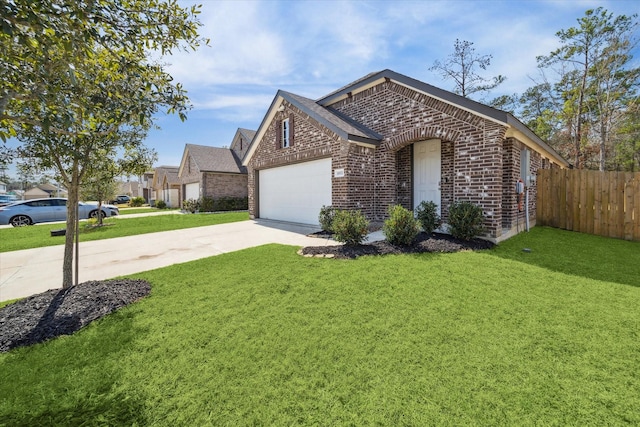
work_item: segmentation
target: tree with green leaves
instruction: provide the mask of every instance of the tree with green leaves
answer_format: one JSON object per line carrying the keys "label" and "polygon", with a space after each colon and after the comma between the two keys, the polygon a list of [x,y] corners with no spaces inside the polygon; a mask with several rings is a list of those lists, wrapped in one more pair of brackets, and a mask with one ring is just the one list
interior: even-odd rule
{"label": "tree with green leaves", "polygon": [[464,97],[468,98],[477,93],[487,92],[495,88],[506,80],[506,77],[500,75],[490,78],[486,78],[479,75],[477,69],[486,70],[491,63],[492,55],[477,55],[472,42],[456,39],[454,46],[454,52],[449,55],[447,59],[443,62],[436,60],[429,70],[438,72],[445,79],[451,79],[454,83],[454,92]]}
{"label": "tree with green leaves", "polygon": [[599,148],[599,169],[604,170],[606,166],[606,154],[612,132],[628,110],[629,100],[634,97],[640,71],[631,65],[631,51],[638,45],[635,33],[637,14],[630,17],[623,15],[615,16],[602,8],[586,10],[584,17],[578,19],[578,26],[556,32],[562,46],[546,56],[538,57],[538,66],[542,69],[554,72],[558,78],[554,90],[556,95],[562,102],[557,114],[563,121],[563,126],[571,141],[574,166],[578,168],[584,167],[584,151],[593,136],[597,136]]}
{"label": "tree with green leaves", "polygon": [[156,113],[162,108],[169,113],[178,113],[184,121],[189,103],[185,92],[159,64],[148,60],[148,53],[170,54],[174,49],[197,48],[202,41],[196,32],[200,24],[197,19],[198,7],[183,8],[174,0],[134,0],[124,3],[114,0],[63,2],[34,2],[27,0],[1,2],[2,28],[0,44],[6,54],[0,77],[4,79],[0,97],[0,137],[14,136],[20,141],[19,154],[31,169],[54,172],[69,191],[67,210],[67,233],[63,266],[63,288],[72,285],[73,240],[77,223],[76,208],[81,186],[93,173],[91,168],[114,161],[122,153],[144,153],[143,141]]}

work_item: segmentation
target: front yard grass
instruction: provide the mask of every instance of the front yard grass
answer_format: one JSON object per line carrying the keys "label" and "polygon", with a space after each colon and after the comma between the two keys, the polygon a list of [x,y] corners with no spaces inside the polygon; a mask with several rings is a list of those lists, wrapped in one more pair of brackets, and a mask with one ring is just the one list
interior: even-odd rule
{"label": "front yard grass", "polygon": [[[581,234],[534,228],[530,234],[517,236],[492,251],[371,257],[348,260],[302,258],[292,246],[269,245],[137,274],[153,284],[151,296],[94,323],[75,335],[0,355],[0,425],[495,425],[640,425],[640,281],[638,277],[637,244],[609,239],[596,240]],[[618,256],[615,268],[603,265],[609,252]],[[618,271],[609,281],[596,267]]]}
{"label": "front yard grass", "polygon": [[178,208],[159,210],[158,208],[148,207],[128,207],[119,207],[119,215],[126,215],[146,213],[156,213],[166,211],[178,211]]}
{"label": "front yard grass", "polygon": [[[86,222],[80,222],[80,242],[136,235],[157,232],[204,226],[248,220],[248,212],[230,212],[230,213],[175,215],[162,215],[133,218],[108,218],[104,220],[106,227],[86,228]],[[11,251],[64,244],[65,236],[50,237],[50,230],[65,228],[65,224],[45,224],[32,226],[0,229],[0,252],[7,252]]]}

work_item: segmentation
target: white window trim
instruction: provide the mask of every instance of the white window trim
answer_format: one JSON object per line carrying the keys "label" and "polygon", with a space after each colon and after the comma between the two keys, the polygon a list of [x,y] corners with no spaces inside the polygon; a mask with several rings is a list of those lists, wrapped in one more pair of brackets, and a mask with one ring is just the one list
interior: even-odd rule
{"label": "white window trim", "polygon": [[281,130],[282,130],[281,140],[282,148],[288,148],[290,145],[290,133],[289,118],[282,120]]}

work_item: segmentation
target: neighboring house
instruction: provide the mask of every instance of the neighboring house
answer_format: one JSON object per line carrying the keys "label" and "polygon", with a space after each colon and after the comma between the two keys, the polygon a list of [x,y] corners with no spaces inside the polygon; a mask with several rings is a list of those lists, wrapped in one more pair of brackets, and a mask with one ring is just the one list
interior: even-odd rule
{"label": "neighboring house", "polygon": [[128,181],[117,181],[118,189],[117,194],[126,195],[132,197],[139,197],[142,193],[142,185],[137,181],[126,180]]}
{"label": "neighboring house", "polygon": [[23,197],[24,200],[30,200],[39,198],[60,197],[67,197],[68,195],[67,191],[63,188],[57,187],[51,184],[44,183],[46,184],[40,184],[30,189],[25,191]]}
{"label": "neighboring house", "polygon": [[178,173],[179,167],[175,166],[161,166],[156,168],[155,168],[151,186],[152,190],[151,200],[153,200],[154,206],[157,201],[162,200],[166,203],[168,207],[180,207],[182,198],[181,199],[180,183],[178,179]]}
{"label": "neighboring house", "polygon": [[231,144],[230,148],[223,148],[190,144],[186,144],[178,174],[185,200],[199,200],[205,198],[217,199],[223,197],[246,198],[248,189],[246,168],[242,164],[242,159],[247,151],[255,132],[247,129],[238,129]]}
{"label": "neighboring house", "polygon": [[152,171],[143,173],[141,181],[142,195],[148,204],[152,198],[153,190],[153,180],[154,172]]}
{"label": "neighboring house", "polygon": [[523,221],[524,213],[520,212],[516,184],[521,177],[528,185],[530,221],[535,225],[536,172],[539,168],[568,167],[568,162],[512,115],[462,97],[392,71],[386,70],[370,74],[316,101],[284,91],[278,91],[260,126],[242,164],[248,167],[249,209],[252,218],[266,218],[317,225],[320,208],[325,205],[346,209],[360,209],[372,222],[385,220],[389,205],[398,204],[413,210],[422,200],[433,201],[440,207],[443,220],[448,220],[448,207],[456,201],[469,201],[482,207],[485,219],[486,237],[498,241],[510,236]]}

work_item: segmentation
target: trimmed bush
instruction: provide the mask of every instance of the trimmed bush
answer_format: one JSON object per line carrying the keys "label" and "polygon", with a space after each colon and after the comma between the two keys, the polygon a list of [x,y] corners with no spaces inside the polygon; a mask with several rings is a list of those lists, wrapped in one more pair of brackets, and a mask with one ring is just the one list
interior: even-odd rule
{"label": "trimmed bush", "polygon": [[221,197],[214,200],[214,207],[215,211],[227,211],[248,210],[248,197]]}
{"label": "trimmed bush", "polygon": [[226,197],[220,197],[216,199],[207,197],[203,198],[200,203],[200,212],[216,212],[227,211],[248,210],[248,198],[244,198],[232,197],[224,196]]}
{"label": "trimmed bush", "polygon": [[422,201],[414,211],[416,218],[425,233],[430,234],[442,224],[441,218],[437,212],[438,205],[431,201]]}
{"label": "trimmed bush", "polygon": [[455,237],[465,240],[469,240],[483,233],[483,216],[482,209],[478,206],[466,201],[453,203],[449,209],[449,216],[448,220],[449,228],[449,232]]}
{"label": "trimmed bush", "polygon": [[129,205],[132,207],[139,207],[143,206],[146,202],[146,200],[142,197],[135,197],[130,200]]}
{"label": "trimmed bush", "polygon": [[335,215],[337,210],[331,206],[325,206],[323,205],[320,211],[318,220],[320,225],[324,231],[333,232],[333,223]]}
{"label": "trimmed bush", "polygon": [[166,209],[167,207],[167,205],[165,201],[164,200],[160,200],[156,202],[156,208],[159,209]]}
{"label": "trimmed bush", "polygon": [[183,209],[191,213],[196,213],[194,212],[199,211],[200,204],[198,200],[192,199],[188,199],[190,200],[184,200],[183,203]]}
{"label": "trimmed bush", "polygon": [[368,227],[369,223],[360,211],[350,210],[336,210],[332,225],[335,240],[346,244],[347,245],[359,245],[365,240],[368,233]]}
{"label": "trimmed bush", "polygon": [[394,245],[401,245],[406,246],[412,243],[420,230],[418,221],[414,218],[413,213],[400,205],[395,205],[393,206],[389,206],[388,210],[389,218],[384,221],[382,230],[385,237],[388,242]]}

